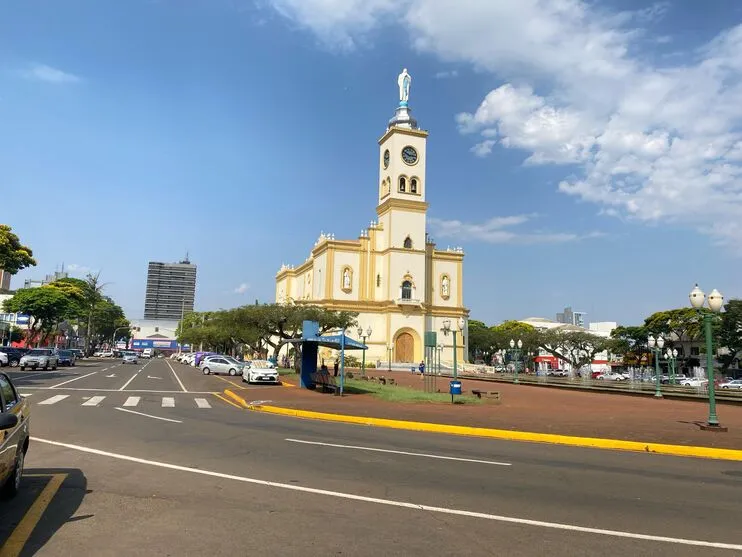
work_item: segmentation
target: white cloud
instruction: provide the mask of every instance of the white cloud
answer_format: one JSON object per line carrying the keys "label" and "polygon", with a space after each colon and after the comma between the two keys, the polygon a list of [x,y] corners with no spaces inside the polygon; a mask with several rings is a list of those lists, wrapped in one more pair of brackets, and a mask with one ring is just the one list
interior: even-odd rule
{"label": "white cloud", "polygon": [[487,94],[476,109],[456,116],[462,133],[479,134],[471,150],[480,157],[500,148],[522,150],[526,164],[560,165],[562,176],[558,191],[597,204],[603,213],[646,222],[673,222],[692,227],[723,243],[742,246],[742,226],[732,224],[742,213],[742,75],[742,24],[725,30],[704,47],[681,57],[664,58],[663,66],[641,49],[673,37],[654,38],[646,28],[673,6],[664,1],[634,12],[613,12],[586,0],[470,0],[463,2],[441,0],[267,0],[286,17],[316,33],[324,41],[352,48],[377,28],[391,23],[402,27],[415,49],[450,65],[465,64],[496,75],[504,83]]}
{"label": "white cloud", "polygon": [[241,283],[239,286],[234,289],[234,293],[239,294],[244,294],[250,289],[250,285],[246,283]]}
{"label": "white cloud", "polygon": [[456,70],[450,70],[446,71],[440,71],[438,72],[433,76],[437,79],[443,79],[454,78],[458,76],[458,71]]}
{"label": "white cloud", "polygon": [[29,79],[58,84],[67,83],[75,83],[81,81],[81,78],[73,74],[42,64],[35,64],[22,73],[28,79]]}
{"label": "white cloud", "polygon": [[[463,241],[470,240],[496,244],[532,244],[572,242],[602,236],[602,233],[594,232],[584,235],[572,233],[555,233],[538,230],[533,228],[532,221],[538,217],[533,214],[502,217],[494,217],[482,223],[467,223],[457,220],[448,220],[433,218],[429,218],[428,221],[434,234],[443,238],[450,238],[456,241]],[[519,226],[522,230],[511,230]],[[523,230],[524,224],[528,229]]]}

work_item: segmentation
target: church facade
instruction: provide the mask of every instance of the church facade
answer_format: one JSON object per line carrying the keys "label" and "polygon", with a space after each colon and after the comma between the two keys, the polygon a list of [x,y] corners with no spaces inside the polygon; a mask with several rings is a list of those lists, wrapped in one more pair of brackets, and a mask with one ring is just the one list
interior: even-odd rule
{"label": "church facade", "polygon": [[[428,132],[420,129],[400,92],[402,100],[384,134],[379,140],[377,217],[355,240],[340,240],[331,235],[320,234],[311,251],[311,256],[298,266],[282,266],[276,277],[276,303],[315,304],[329,309],[358,312],[358,325],[372,332],[365,342],[368,346],[367,361],[419,362],[424,359],[424,339],[426,331],[436,331],[441,362],[453,361],[453,335],[443,335],[444,321],[448,320],[451,329],[457,329],[460,318],[466,322],[469,313],[463,303],[463,248],[439,250],[426,231],[427,202],[426,149]],[[465,325],[462,334],[457,334],[457,360],[465,362],[467,333]],[[355,338],[358,332],[351,330],[347,333]]]}

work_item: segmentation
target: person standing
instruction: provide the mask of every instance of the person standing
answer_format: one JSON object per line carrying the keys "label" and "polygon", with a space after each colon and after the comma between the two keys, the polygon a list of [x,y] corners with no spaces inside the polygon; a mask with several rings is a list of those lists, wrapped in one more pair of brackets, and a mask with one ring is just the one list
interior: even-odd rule
{"label": "person standing", "polygon": [[424,375],[425,369],[425,365],[424,361],[421,361],[419,365],[419,370],[421,375]]}
{"label": "person standing", "polygon": [[339,365],[339,361],[336,359],[334,363],[334,376],[337,377],[338,375]]}

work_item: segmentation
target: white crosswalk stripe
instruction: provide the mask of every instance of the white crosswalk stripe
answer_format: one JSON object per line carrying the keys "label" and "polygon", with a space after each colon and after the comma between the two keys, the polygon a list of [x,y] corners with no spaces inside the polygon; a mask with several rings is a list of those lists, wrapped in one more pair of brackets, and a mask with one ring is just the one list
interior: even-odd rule
{"label": "white crosswalk stripe", "polygon": [[22,397],[27,398],[31,396],[32,396],[33,393],[19,393]]}
{"label": "white crosswalk stripe", "polygon": [[136,396],[132,396],[127,398],[123,405],[123,407],[135,407],[139,404],[141,397]]}
{"label": "white crosswalk stripe", "polygon": [[163,397],[162,400],[162,407],[165,408],[171,408],[175,407],[175,398],[173,397]]}
{"label": "white crosswalk stripe", "polygon": [[196,403],[198,408],[211,408],[211,406],[209,402],[204,398],[196,398],[194,399]]}
{"label": "white crosswalk stripe", "polygon": [[41,405],[51,405],[61,401],[69,397],[71,395],[55,395],[39,403]]}
{"label": "white crosswalk stripe", "polygon": [[88,400],[80,405],[83,406],[97,406],[107,397],[103,396],[93,396]]}

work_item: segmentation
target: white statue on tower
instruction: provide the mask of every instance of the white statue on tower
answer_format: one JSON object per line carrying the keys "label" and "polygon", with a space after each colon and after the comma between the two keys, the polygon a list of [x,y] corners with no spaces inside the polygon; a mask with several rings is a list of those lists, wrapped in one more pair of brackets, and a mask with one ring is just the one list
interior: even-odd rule
{"label": "white statue on tower", "polygon": [[409,99],[409,95],[411,83],[411,77],[406,68],[405,67],[400,75],[399,73],[398,80],[400,103],[408,104],[407,103]]}

